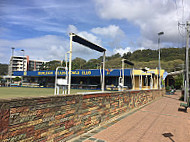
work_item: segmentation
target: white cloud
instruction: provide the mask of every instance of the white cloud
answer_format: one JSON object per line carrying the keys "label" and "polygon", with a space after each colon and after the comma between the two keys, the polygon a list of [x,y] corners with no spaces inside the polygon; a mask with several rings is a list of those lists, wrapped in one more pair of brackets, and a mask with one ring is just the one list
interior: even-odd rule
{"label": "white cloud", "polygon": [[[65,53],[70,50],[69,47],[69,35],[67,39],[66,39],[62,37],[54,35],[47,35],[39,37],[19,40],[8,40],[0,39],[0,53],[1,58],[0,59],[0,63],[8,63],[11,55],[11,47],[15,47],[15,55],[21,55],[23,54],[19,51],[22,49],[26,50],[25,51],[25,55],[29,55],[30,59],[46,60],[46,61],[58,59],[60,60],[64,59]],[[73,57],[71,58],[79,57],[83,58],[87,60],[89,59],[96,58],[102,55],[102,54],[81,45],[73,42]],[[96,44],[101,46],[101,39],[98,38],[94,35],[85,31],[82,31],[77,34]],[[72,26],[69,26],[69,28],[73,28],[77,31],[78,31],[76,27]]]}
{"label": "white cloud", "polygon": [[[168,0],[114,0],[95,0],[96,6],[97,11],[99,16],[104,19],[115,19],[120,20],[124,19],[140,27],[142,39],[142,44],[146,44],[145,48],[152,48],[152,46],[148,46],[148,45],[152,45],[149,40],[156,44],[158,36],[157,33],[161,31],[164,31],[163,39],[162,41],[164,42],[177,43],[178,35],[178,31],[177,27],[178,21],[181,21],[183,10],[182,1]],[[185,8],[184,16],[184,20],[183,22],[189,19],[190,7],[190,1],[184,1],[184,10]],[[177,4],[177,8],[176,10],[176,6]]]}
{"label": "white cloud", "polygon": [[[158,44],[153,42],[154,41],[144,38],[142,40],[141,38],[141,43],[139,45],[139,49],[145,48],[144,49],[148,47],[148,48],[153,49],[153,50],[158,49]],[[163,42],[159,43],[162,44],[162,43]]]}
{"label": "white cloud", "polygon": [[77,27],[73,25],[69,25],[67,29],[67,33],[73,33],[77,34],[78,32],[77,28],[75,28]]}
{"label": "white cloud", "polygon": [[47,35],[45,36],[39,37],[13,41],[9,40],[5,40],[1,39],[0,42],[0,50],[3,55],[3,58],[1,58],[0,62],[8,63],[8,61],[11,55],[11,47],[15,47],[15,55],[21,55],[21,54],[20,50],[23,49],[25,50],[25,53],[27,56],[28,54],[31,59],[48,60],[58,59],[62,59],[67,47],[64,46],[67,45],[67,41],[63,38],[58,36],[51,35]]}
{"label": "white cloud", "polygon": [[86,23],[90,20],[86,20],[87,15],[92,15],[90,11],[89,13],[92,4],[88,3],[84,1],[76,2],[72,0],[72,1],[49,0],[42,0],[44,1],[36,0],[31,0],[29,3],[21,1],[13,0],[11,1],[13,2],[3,1],[0,4],[0,17],[2,22],[3,20],[3,23],[8,24],[15,26],[21,26],[26,28],[30,28],[31,30],[38,31],[47,32],[51,34],[50,32],[62,33],[67,32],[66,30],[67,24],[65,23],[75,23],[75,24],[81,21],[85,21]]}
{"label": "white cloud", "polygon": [[125,47],[127,48],[122,48],[114,49],[114,52],[115,54],[118,53],[121,55],[123,55],[123,54],[128,52],[132,52],[130,47]]}
{"label": "white cloud", "polygon": [[91,29],[91,32],[99,36],[103,39],[103,41],[107,43],[110,48],[114,49],[120,47],[121,47],[121,42],[125,40],[126,36],[124,32],[124,31],[121,30],[119,26],[114,25],[110,25],[106,27],[98,27]]}
{"label": "white cloud", "polygon": [[141,50],[141,51],[145,49],[144,47],[140,47],[140,48],[137,49],[140,50]]}
{"label": "white cloud", "polygon": [[126,36],[125,35],[123,31],[121,30],[119,26],[113,25],[109,25],[108,27],[104,27],[100,28],[102,27],[93,28],[91,31],[96,34],[106,36],[109,38],[116,38],[117,36],[122,37]]}

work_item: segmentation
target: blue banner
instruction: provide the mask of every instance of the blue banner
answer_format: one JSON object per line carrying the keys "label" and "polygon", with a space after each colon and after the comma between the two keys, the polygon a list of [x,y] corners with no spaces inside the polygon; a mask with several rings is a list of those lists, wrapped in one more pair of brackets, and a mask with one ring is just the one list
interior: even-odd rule
{"label": "blue banner", "polygon": [[[15,76],[55,76],[55,71],[23,71],[25,72],[21,71],[14,71],[13,74]],[[100,76],[100,74],[101,74],[103,70],[96,69],[92,69],[90,70],[72,70],[71,72],[72,76]],[[105,76],[120,76],[120,71],[122,70],[118,69],[105,69]],[[131,72],[131,69],[125,69],[124,71],[124,75],[126,76],[130,76]],[[66,75],[66,71],[58,71],[58,76],[64,76]]]}

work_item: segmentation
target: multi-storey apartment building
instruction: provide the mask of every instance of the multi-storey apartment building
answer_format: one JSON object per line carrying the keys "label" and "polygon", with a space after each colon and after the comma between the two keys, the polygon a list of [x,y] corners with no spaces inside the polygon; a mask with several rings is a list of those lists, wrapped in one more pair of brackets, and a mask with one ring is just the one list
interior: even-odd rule
{"label": "multi-storey apartment building", "polygon": [[28,65],[27,61],[29,57],[27,56],[11,56],[8,70],[8,73],[11,77],[13,73],[13,71],[27,71],[27,65]]}
{"label": "multi-storey apartment building", "polygon": [[14,71],[36,71],[40,70],[40,68],[43,64],[44,63],[48,62],[47,61],[31,60],[29,60],[29,56],[11,56],[8,70],[8,74],[11,76],[12,76]]}
{"label": "multi-storey apartment building", "polygon": [[28,69],[30,71],[39,71],[41,66],[47,62],[47,61],[33,60],[29,60]]}

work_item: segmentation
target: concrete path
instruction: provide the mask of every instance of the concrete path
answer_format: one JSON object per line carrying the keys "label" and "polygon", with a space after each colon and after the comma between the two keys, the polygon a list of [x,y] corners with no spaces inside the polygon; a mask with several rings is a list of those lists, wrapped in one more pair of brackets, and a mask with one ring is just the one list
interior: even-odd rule
{"label": "concrete path", "polygon": [[118,119],[84,135],[78,139],[74,140],[74,142],[112,142],[190,142],[190,107],[186,114],[183,108],[179,109],[180,104],[179,97],[180,95],[178,91],[175,95],[167,95],[160,99],[146,106],[131,113],[126,114]]}

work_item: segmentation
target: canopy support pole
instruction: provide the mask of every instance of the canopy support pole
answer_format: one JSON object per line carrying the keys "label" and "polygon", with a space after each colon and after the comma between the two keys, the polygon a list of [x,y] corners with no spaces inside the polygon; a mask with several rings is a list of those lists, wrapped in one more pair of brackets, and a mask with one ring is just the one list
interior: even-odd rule
{"label": "canopy support pole", "polygon": [[70,54],[69,61],[69,79],[68,90],[68,94],[70,94],[71,88],[71,73],[72,59],[72,41],[73,35],[74,34],[70,33],[70,49],[69,54],[70,52],[69,56]]}
{"label": "canopy support pole", "polygon": [[103,53],[103,77],[102,86],[101,87],[103,93],[105,86],[105,50]]}
{"label": "canopy support pole", "polygon": [[126,59],[122,59],[122,92],[124,89],[124,60]]}

